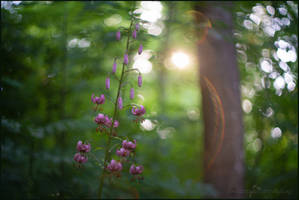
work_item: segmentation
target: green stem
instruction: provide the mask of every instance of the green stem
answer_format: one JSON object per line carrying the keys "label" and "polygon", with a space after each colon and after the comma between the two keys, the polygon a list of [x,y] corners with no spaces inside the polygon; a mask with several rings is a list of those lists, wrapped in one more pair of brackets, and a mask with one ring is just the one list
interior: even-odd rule
{"label": "green stem", "polygon": [[[124,76],[125,70],[125,64],[122,65],[122,70],[121,77],[119,81],[119,86],[117,92],[117,94],[114,105],[114,112],[112,122],[108,136],[108,140],[105,152],[104,167],[101,175],[100,178],[99,192],[98,194],[100,199],[101,199],[103,186],[104,184],[104,180],[107,164],[107,162],[110,156],[110,150],[109,152],[111,142],[112,134],[114,123],[116,119],[117,109],[118,99],[120,95],[120,92]],[[130,28],[129,28],[127,40],[126,49],[126,53],[128,53],[129,49],[129,45],[131,33],[131,30],[133,22],[132,17],[131,19]]]}
{"label": "green stem", "polygon": [[136,68],[132,68],[125,71],[125,73],[127,73],[134,70],[138,72],[140,74],[141,74],[140,70]]}

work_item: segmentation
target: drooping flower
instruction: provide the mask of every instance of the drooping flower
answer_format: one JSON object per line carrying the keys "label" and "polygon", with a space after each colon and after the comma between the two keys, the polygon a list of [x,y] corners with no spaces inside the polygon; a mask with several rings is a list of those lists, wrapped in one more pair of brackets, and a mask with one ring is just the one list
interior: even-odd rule
{"label": "drooping flower", "polygon": [[141,174],[142,173],[144,168],[143,167],[142,165],[138,166],[136,166],[133,164],[132,164],[129,171],[130,171],[130,174],[135,175]]}
{"label": "drooping flower", "polygon": [[114,122],[114,128],[117,128],[119,125],[119,123],[116,119]]}
{"label": "drooping flower", "polygon": [[142,76],[140,75],[138,75],[138,86],[141,87],[142,85]]}
{"label": "drooping flower", "polygon": [[102,94],[100,95],[99,104],[104,104],[105,102],[105,98],[104,94]]}
{"label": "drooping flower", "polygon": [[130,91],[130,99],[134,99],[134,88],[131,88]]}
{"label": "drooping flower", "polygon": [[100,104],[104,104],[105,102],[105,98],[104,94],[101,94],[98,102]]}
{"label": "drooping flower", "polygon": [[110,127],[112,123],[112,119],[111,119],[106,115],[105,114],[104,120],[104,124],[108,127]]}
{"label": "drooping flower", "polygon": [[106,120],[105,115],[100,113],[95,117],[94,121],[98,124],[105,124]]}
{"label": "drooping flower", "polygon": [[118,100],[118,108],[121,110],[123,107],[122,97],[119,97]]}
{"label": "drooping flower", "polygon": [[138,50],[138,54],[140,55],[142,53],[143,49],[143,45],[141,43]]}
{"label": "drooping flower", "polygon": [[119,40],[121,39],[121,33],[122,32],[118,31],[116,33],[116,39]]}
{"label": "drooping flower", "polygon": [[135,29],[132,33],[132,36],[135,40],[137,36],[137,31]]}
{"label": "drooping flower", "polygon": [[127,65],[128,65],[129,60],[128,55],[129,54],[125,54],[124,57],[124,64]]}
{"label": "drooping flower", "polygon": [[110,89],[110,78],[108,76],[106,79],[106,89]]}
{"label": "drooping flower", "polygon": [[136,23],[135,27],[136,31],[139,31],[140,26],[139,23]]}
{"label": "drooping flower", "polygon": [[90,151],[91,147],[91,145],[89,144],[83,144],[83,142],[82,141],[78,141],[76,148],[79,152],[85,152],[86,153]]}
{"label": "drooping flower", "polygon": [[133,115],[138,116],[139,116],[139,117],[144,115],[146,111],[143,105],[140,105],[140,108],[139,108],[136,106],[131,109],[133,110],[131,110]]}
{"label": "drooping flower", "polygon": [[129,150],[124,148],[120,148],[119,150],[116,150],[116,154],[121,157],[128,157],[130,155],[130,151]]}
{"label": "drooping flower", "polygon": [[88,158],[86,156],[79,154],[81,153],[76,153],[74,156],[74,160],[79,163],[83,163],[87,162]]}
{"label": "drooping flower", "polygon": [[94,95],[93,93],[91,99],[94,104],[99,104],[97,105],[102,104],[106,103],[105,102],[105,98],[104,94],[101,94],[100,97],[94,96]]}
{"label": "drooping flower", "polygon": [[[107,127],[111,127],[113,119],[108,117],[108,116],[103,117],[105,118],[104,121],[105,119],[104,123]],[[116,120],[114,120],[114,128],[117,128],[119,126],[119,122]]]}
{"label": "drooping flower", "polygon": [[112,159],[110,163],[108,164],[107,169],[111,172],[115,172],[120,171],[122,170],[122,166],[121,162],[118,162],[113,159]]}
{"label": "drooping flower", "polygon": [[82,141],[78,141],[77,144],[76,148],[79,152],[83,143]]}
{"label": "drooping flower", "polygon": [[112,73],[115,73],[117,68],[117,64],[115,59],[114,61],[112,71]]}
{"label": "drooping flower", "polygon": [[92,94],[91,99],[92,102],[95,103],[94,96],[94,94]]}
{"label": "drooping flower", "polygon": [[122,147],[128,150],[134,150],[136,147],[136,141],[134,138],[133,142],[134,140],[134,143],[130,141],[124,140],[122,143]]}

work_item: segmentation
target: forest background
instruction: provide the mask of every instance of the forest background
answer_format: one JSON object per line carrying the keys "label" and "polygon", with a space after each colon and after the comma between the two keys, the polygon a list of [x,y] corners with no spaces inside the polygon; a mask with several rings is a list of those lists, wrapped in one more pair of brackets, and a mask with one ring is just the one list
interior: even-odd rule
{"label": "forest background", "polygon": [[[124,41],[119,42],[115,40],[115,34],[119,27],[129,27],[131,2],[119,1],[58,2],[52,1],[13,1],[7,2],[1,1],[1,150],[1,193],[4,198],[64,197],[69,198],[96,198],[101,170],[96,161],[90,156],[89,161],[78,169],[73,159],[78,139],[91,143],[93,156],[101,161],[104,155],[105,137],[95,131],[96,125],[93,121],[95,114],[90,98],[92,93],[101,94],[105,91],[105,80],[112,67],[114,56],[122,57]],[[107,198],[160,198],[217,196],[218,192],[211,184],[205,183],[203,170],[204,134],[204,117],[202,113],[202,95],[200,87],[200,73],[201,61],[198,55],[198,41],[205,40],[205,36],[197,34],[200,30],[207,28],[199,25],[194,16],[203,14],[195,9],[203,5],[198,2],[155,2],[137,2],[136,12],[143,21],[138,41],[143,43],[144,51],[141,56],[132,55],[132,64],[143,73],[143,87],[136,90],[135,102],[144,105],[147,111],[144,122],[138,126],[133,123],[128,112],[123,113],[119,130],[122,134],[132,136],[138,140],[138,154],[136,158],[144,167],[144,180],[140,183],[130,181],[130,175],[124,175],[119,179],[114,179],[104,187],[103,196]],[[253,198],[298,198],[298,89],[297,85],[298,73],[298,3],[291,1],[272,1],[259,2],[235,1],[231,13],[233,20],[233,38],[240,77],[241,107],[243,115],[244,182],[244,197]],[[224,24],[221,20],[211,23],[211,28],[220,27]],[[220,38],[224,36],[213,31],[214,35]],[[112,107],[106,106],[107,112],[112,112]],[[112,80],[111,85],[117,84]]]}

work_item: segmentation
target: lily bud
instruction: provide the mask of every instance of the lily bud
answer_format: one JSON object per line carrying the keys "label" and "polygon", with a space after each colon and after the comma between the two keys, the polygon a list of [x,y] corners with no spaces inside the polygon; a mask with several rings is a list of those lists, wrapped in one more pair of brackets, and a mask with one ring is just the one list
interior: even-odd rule
{"label": "lily bud", "polygon": [[120,96],[118,99],[118,108],[121,110],[123,108],[123,104],[122,99]]}
{"label": "lily bud", "polygon": [[110,89],[110,78],[108,76],[106,79],[106,89]]}
{"label": "lily bud", "polygon": [[138,50],[138,54],[140,55],[142,53],[143,49],[143,47],[141,43]]}
{"label": "lily bud", "polygon": [[121,35],[120,31],[117,31],[116,34],[116,39],[119,40],[121,39]]}
{"label": "lily bud", "polygon": [[139,31],[140,25],[139,27],[139,23],[138,22],[135,26],[136,31]]}
{"label": "lily bud", "polygon": [[135,40],[137,36],[137,31],[135,29],[132,33],[132,36]]}
{"label": "lily bud", "polygon": [[138,77],[138,86],[141,87],[142,85],[142,76],[140,74]]}
{"label": "lily bud", "polygon": [[117,64],[116,61],[114,61],[113,66],[112,73],[115,73],[117,68]]}
{"label": "lily bud", "polygon": [[130,99],[134,99],[134,88],[131,88],[130,91]]}
{"label": "lily bud", "polygon": [[125,54],[124,57],[124,64],[127,65],[129,61],[128,54]]}

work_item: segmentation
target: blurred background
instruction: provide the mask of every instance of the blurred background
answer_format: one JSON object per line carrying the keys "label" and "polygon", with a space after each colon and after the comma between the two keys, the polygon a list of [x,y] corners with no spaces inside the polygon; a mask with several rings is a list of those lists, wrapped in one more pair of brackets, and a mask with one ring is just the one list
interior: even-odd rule
{"label": "blurred background", "polygon": [[[96,114],[90,98],[92,93],[115,96],[117,81],[112,79],[110,92],[105,91],[105,79],[111,71],[114,58],[118,56],[119,67],[125,46],[125,40],[115,41],[115,34],[119,27],[129,27],[131,2],[119,1],[60,2],[48,1],[1,1],[1,80],[0,84],[1,104],[1,194],[5,199],[46,197],[53,198],[97,198],[101,169],[98,163],[103,160],[106,137],[96,132],[96,125],[93,121]],[[144,122],[139,126],[133,123],[128,110],[120,115],[119,136],[129,135],[138,141],[136,161],[145,167],[143,183],[131,182],[129,173],[123,173],[121,178],[105,182],[103,194],[105,198],[173,198],[177,197],[194,198],[217,195],[217,190],[211,185],[203,182],[203,169],[204,133],[199,71],[201,61],[197,57],[197,41],[205,38],[196,34],[198,28],[193,14],[198,2],[136,2],[136,12],[143,22],[136,42],[131,45],[136,51],[141,41],[145,49],[141,56],[134,53],[130,56],[132,65],[140,70],[143,76],[143,86],[136,89],[135,103],[144,105],[147,111]],[[298,198],[298,88],[297,84],[298,74],[298,3],[293,1],[242,2],[234,2],[232,13],[234,24],[233,34],[240,79],[241,103],[243,115],[245,166],[244,177],[246,198]],[[74,164],[73,158],[78,140],[88,141],[93,148],[88,162],[79,168]],[[108,99],[104,105],[105,113],[112,113],[113,106]],[[128,79],[136,85],[136,74],[131,74]],[[128,91],[124,99],[124,104],[129,104]],[[222,26],[220,21],[212,26]]]}

